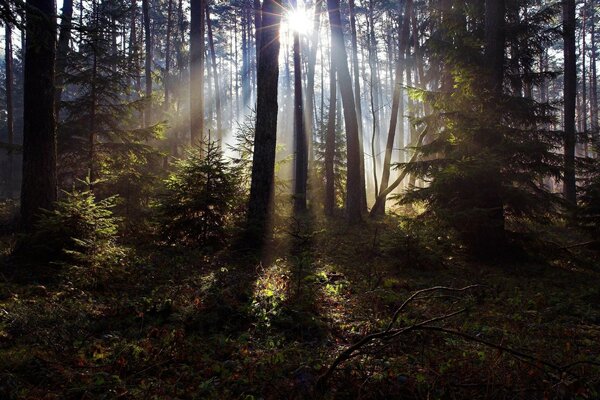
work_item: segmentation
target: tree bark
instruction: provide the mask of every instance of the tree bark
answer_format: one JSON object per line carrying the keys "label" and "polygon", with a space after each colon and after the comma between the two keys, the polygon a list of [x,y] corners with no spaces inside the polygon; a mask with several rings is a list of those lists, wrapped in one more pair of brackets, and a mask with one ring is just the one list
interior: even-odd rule
{"label": "tree bark", "polygon": [[190,127],[191,141],[192,145],[197,145],[203,140],[204,134],[204,62],[205,47],[204,16],[204,4],[205,0],[191,0],[191,12],[190,53]]}
{"label": "tree bark", "polygon": [[[385,153],[381,184],[379,192],[379,197],[383,194],[389,183],[391,164],[392,153],[395,140],[395,136],[398,123],[399,107],[401,99],[402,89],[402,80],[404,64],[404,57],[408,45],[409,33],[410,12],[413,4],[412,0],[406,0],[403,22],[399,24],[401,28],[400,37],[400,43],[395,75],[395,83],[392,104],[392,108]],[[384,197],[381,199],[377,199],[375,204],[378,205],[378,209],[373,208],[375,215],[381,215],[385,213],[385,208],[386,198]],[[381,208],[379,205],[384,205]]]}
{"label": "tree bark", "polygon": [[262,17],[263,26],[260,38],[261,47],[258,59],[257,88],[257,105],[251,185],[247,219],[249,238],[253,240],[255,245],[261,246],[270,236],[271,217],[273,210],[275,161],[277,126],[278,104],[277,100],[279,69],[279,32],[281,16],[281,4],[279,0],[263,0]]}
{"label": "tree bark", "polygon": [[165,110],[168,110],[169,106],[170,99],[171,67],[171,48],[172,26],[173,0],[168,0],[167,21],[166,43],[165,56],[165,65],[164,88],[164,98]]}
{"label": "tree bark", "polygon": [[51,209],[57,197],[55,108],[54,104],[55,94],[54,86],[56,45],[56,27],[55,4],[53,0],[27,0],[24,84],[24,119],[23,142],[23,174],[21,196],[21,223],[24,230],[31,230],[34,226],[41,209]]}
{"label": "tree bark", "polygon": [[330,216],[334,215],[335,205],[335,173],[334,168],[336,133],[336,116],[337,92],[336,77],[334,61],[332,56],[330,68],[330,89],[329,102],[328,119],[325,143],[325,155],[324,159],[325,169],[325,194],[324,209],[325,215]]}
{"label": "tree bark", "polygon": [[6,192],[9,196],[12,196],[13,182],[13,156],[14,134],[14,103],[13,98],[14,84],[13,61],[12,30],[12,26],[9,21],[5,21],[5,84],[6,94],[7,128],[8,152],[7,150],[8,163],[5,176]]}
{"label": "tree bark", "polygon": [[563,193],[566,200],[572,205],[576,205],[576,186],[575,163],[575,144],[576,140],[575,123],[576,93],[577,77],[576,73],[575,34],[575,0],[563,0],[562,8],[564,48],[564,170]]}
{"label": "tree bark", "polygon": [[339,0],[327,0],[328,9],[332,38],[332,50],[342,99],[346,132],[347,150],[347,176],[346,199],[346,216],[350,224],[361,222],[362,218],[361,197],[366,188],[361,184],[360,157],[360,146],[355,101],[352,86],[352,80],[349,71],[346,52],[343,35]]}
{"label": "tree bark", "polygon": [[216,117],[217,135],[217,139],[220,143],[223,137],[221,101],[221,94],[218,71],[217,68],[217,62],[212,29],[212,23],[210,17],[210,13],[208,1],[205,6],[208,35],[209,45],[212,63],[213,78],[215,87],[215,99]]}
{"label": "tree bark", "polygon": [[60,27],[56,58],[55,84],[56,88],[55,93],[55,108],[56,122],[59,118],[60,104],[63,90],[65,69],[67,64],[67,55],[69,48],[69,42],[71,37],[73,6],[73,0],[64,0],[63,4]]}
{"label": "tree bark", "polygon": [[592,140],[594,146],[598,146],[598,111],[597,88],[597,79],[596,60],[597,56],[596,51],[596,41],[595,34],[596,36],[595,21],[595,9],[593,6],[591,9],[590,21],[591,29],[591,41],[590,45],[591,49],[591,56],[590,61],[591,65],[590,88],[590,100]]}
{"label": "tree bark", "polygon": [[[349,0],[350,21],[351,33],[352,57],[354,81],[354,93],[356,105],[356,110],[358,125],[359,139],[360,155],[361,187],[366,187],[364,149],[364,142],[362,125],[363,121],[362,114],[360,81],[358,54],[357,33],[355,11],[355,0]],[[361,208],[362,212],[366,212],[367,206],[366,190],[361,193]]]}
{"label": "tree bark", "polygon": [[149,0],[142,0],[142,9],[144,26],[145,42],[145,90],[146,104],[144,112],[144,125],[146,126],[151,124],[151,120],[152,106],[151,102],[152,90],[152,67],[153,51],[152,36],[149,11]]}
{"label": "tree bark", "polygon": [[[295,31],[293,35],[293,52],[294,74],[294,127],[295,149],[294,212],[299,214],[307,210],[307,188],[308,166],[308,159],[307,142],[304,119],[304,108],[302,92],[302,64],[300,51],[300,41],[299,32]],[[291,7],[296,8],[297,4],[295,0],[292,0]]]}

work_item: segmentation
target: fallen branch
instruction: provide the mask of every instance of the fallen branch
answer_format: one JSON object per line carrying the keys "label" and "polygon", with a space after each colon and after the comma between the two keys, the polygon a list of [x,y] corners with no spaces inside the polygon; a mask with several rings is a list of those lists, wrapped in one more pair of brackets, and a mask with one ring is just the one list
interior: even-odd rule
{"label": "fallen branch", "polygon": [[382,340],[389,340],[432,323],[442,321],[453,317],[466,311],[466,309],[462,309],[429,319],[403,328],[393,329],[394,326],[398,319],[401,312],[412,302],[420,299],[418,295],[435,291],[444,291],[463,292],[480,286],[482,285],[471,285],[463,288],[455,288],[438,286],[417,291],[405,300],[395,311],[390,322],[385,330],[373,333],[366,336],[339,354],[325,373],[317,380],[317,388],[322,389],[329,378],[340,364],[356,356],[356,352],[371,342],[377,339]]}

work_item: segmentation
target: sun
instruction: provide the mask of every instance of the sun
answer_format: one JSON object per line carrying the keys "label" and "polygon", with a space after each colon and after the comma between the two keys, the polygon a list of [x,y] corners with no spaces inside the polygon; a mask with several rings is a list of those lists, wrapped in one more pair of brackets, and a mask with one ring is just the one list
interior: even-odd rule
{"label": "sun", "polygon": [[287,26],[290,31],[298,33],[302,35],[306,35],[312,32],[313,27],[313,23],[312,18],[304,7],[299,7],[290,10],[285,13],[284,22]]}

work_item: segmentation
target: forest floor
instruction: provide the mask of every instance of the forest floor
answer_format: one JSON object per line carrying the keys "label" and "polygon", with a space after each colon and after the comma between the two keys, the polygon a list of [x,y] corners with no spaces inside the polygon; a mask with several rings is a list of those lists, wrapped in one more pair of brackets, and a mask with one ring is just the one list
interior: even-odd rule
{"label": "forest floor", "polygon": [[[600,265],[594,265],[598,254],[582,246],[545,251],[538,259],[485,265],[471,260],[447,237],[409,219],[390,218],[358,227],[349,227],[339,220],[305,219],[278,230],[267,261],[259,263],[228,248],[211,257],[198,251],[161,247],[146,240],[130,245],[126,264],[116,267],[87,270],[73,266],[32,266],[17,269],[5,254],[0,278],[0,399],[172,399],[433,398],[598,398],[600,394],[600,366],[585,362],[562,368],[581,360],[600,362]],[[318,392],[315,385],[338,354],[367,334],[385,329],[397,307],[414,291],[438,285],[459,288],[475,284],[483,286],[462,292],[435,292],[409,304],[396,323],[401,328],[463,308],[462,314],[429,325],[456,330],[532,357],[527,359],[452,334],[414,329],[385,341],[373,341],[355,357],[341,364]],[[4,254],[15,240],[7,234],[0,241]]]}

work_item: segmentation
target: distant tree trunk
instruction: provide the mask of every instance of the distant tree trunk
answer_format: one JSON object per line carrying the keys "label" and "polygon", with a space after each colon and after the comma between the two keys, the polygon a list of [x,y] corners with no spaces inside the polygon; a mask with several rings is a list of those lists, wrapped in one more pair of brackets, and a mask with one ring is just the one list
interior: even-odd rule
{"label": "distant tree trunk", "polygon": [[170,74],[171,66],[171,54],[172,22],[173,4],[173,0],[168,0],[167,21],[166,43],[165,56],[165,65],[164,88],[164,94],[165,98],[164,102],[166,111],[169,107],[170,97],[170,88],[171,78]]}
{"label": "distant tree trunk", "polygon": [[89,189],[93,191],[97,178],[95,159],[96,149],[95,151],[96,133],[96,118],[98,98],[97,99],[98,55],[99,41],[100,31],[99,14],[96,0],[92,1],[92,11],[94,20],[92,28],[92,42],[91,44],[93,57],[92,60],[92,75],[89,83],[91,88],[90,93],[91,102],[90,107],[90,114],[88,130],[88,146],[89,180],[90,180]]}
{"label": "distant tree trunk", "polygon": [[249,35],[250,29],[250,15],[248,2],[244,2],[242,6],[242,17],[241,21],[242,35],[242,72],[241,76],[242,94],[242,109],[245,114],[246,108],[249,104],[251,96],[251,87],[250,82],[251,78],[250,63],[250,44],[249,46],[250,39]]}
{"label": "distant tree trunk", "polygon": [[562,11],[563,15],[564,61],[564,167],[564,172],[563,191],[565,199],[574,206],[576,203],[575,150],[576,135],[575,128],[576,91],[577,79],[576,65],[575,18],[575,0],[563,0],[563,7]]}
{"label": "distant tree trunk", "polygon": [[153,48],[149,9],[149,0],[142,0],[142,9],[144,25],[145,43],[145,96],[147,102],[144,113],[144,125],[148,125],[151,124],[151,120],[152,106],[151,102],[152,90],[152,70]]}
{"label": "distant tree trunk", "polygon": [[261,47],[258,59],[256,120],[251,185],[247,219],[249,237],[255,240],[255,245],[262,245],[270,235],[270,225],[273,208],[274,190],[274,178],[277,126],[278,104],[277,100],[279,69],[279,32],[281,16],[281,2],[277,0],[264,0],[262,8],[262,26],[260,39]]}
{"label": "distant tree trunk", "polygon": [[5,75],[7,118],[7,129],[9,150],[8,151],[10,155],[12,152],[12,147],[14,143],[14,103],[13,99],[14,87],[13,58],[12,33],[12,26],[9,22],[5,22]]}
{"label": "distant tree trunk", "polygon": [[582,121],[582,131],[586,138],[584,142],[585,154],[587,156],[588,135],[587,128],[587,92],[586,59],[586,38],[587,20],[586,10],[587,4],[584,0],[582,10],[582,46],[581,50],[582,68],[582,78],[581,83],[582,87],[581,91]]}
{"label": "distant tree trunk", "polygon": [[338,77],[343,106],[347,145],[347,162],[346,215],[350,223],[359,223],[362,219],[362,213],[361,200],[365,187],[361,186],[360,167],[360,146],[355,102],[344,42],[339,0],[327,0],[332,39],[332,50],[334,55],[335,65],[335,69]]}
{"label": "distant tree trunk", "polygon": [[315,100],[315,75],[317,52],[319,41],[319,35],[320,19],[322,7],[322,0],[316,0],[313,21],[313,31],[311,35],[310,48],[307,63],[307,75],[306,106],[305,127],[308,145],[308,149],[310,169],[312,172],[312,165],[314,158],[314,153],[312,144],[314,139],[315,109],[316,109]]}
{"label": "distant tree trunk", "polygon": [[[131,0],[132,8],[131,12],[130,31],[130,55],[132,59],[132,62],[135,66],[135,90],[139,96],[141,90],[141,79],[139,69],[140,62],[139,57],[139,53],[137,33],[137,0]],[[80,25],[81,23],[81,15],[80,17]],[[143,117],[142,119],[142,126],[143,124]]]}
{"label": "distant tree trunk", "polygon": [[[361,187],[366,187],[363,134],[362,123],[363,119],[362,114],[360,81],[358,54],[357,33],[355,11],[355,0],[349,0],[351,34],[352,56],[354,83],[354,94],[356,106],[356,111],[358,124],[360,155],[360,165]],[[361,192],[361,211],[366,213],[367,205],[366,190]]]}
{"label": "distant tree trunk", "polygon": [[204,57],[205,52],[204,15],[204,0],[191,0],[191,12],[190,53],[190,116],[191,140],[192,144],[198,144],[203,140],[204,130]]}
{"label": "distant tree trunk", "polygon": [[55,106],[56,122],[59,118],[60,106],[64,83],[64,75],[67,62],[67,55],[69,48],[69,43],[71,36],[72,23],[73,5],[73,0],[64,0],[62,11],[59,36],[56,56],[55,87],[56,85],[55,98]]}
{"label": "distant tree trunk", "polygon": [[[307,194],[308,160],[307,141],[304,120],[304,108],[302,92],[302,64],[300,50],[300,39],[299,34],[296,30],[293,35],[293,52],[294,74],[294,127],[295,149],[294,212],[299,213],[304,212],[307,207]],[[291,6],[296,9],[296,1],[292,0]]]}
{"label": "distant tree trunk", "polygon": [[328,119],[325,142],[325,155],[324,159],[325,169],[325,194],[324,209],[325,215],[330,216],[334,215],[335,203],[335,175],[334,168],[336,133],[336,117],[337,91],[335,66],[332,53],[330,69],[330,89],[329,102]]}
{"label": "distant tree trunk", "polygon": [[208,35],[209,45],[212,63],[213,77],[215,89],[215,103],[216,113],[217,135],[217,139],[220,143],[223,137],[221,101],[221,94],[219,80],[219,76],[217,68],[217,62],[213,37],[212,27],[212,23],[210,17],[210,12],[208,3],[206,3],[206,18],[208,31]]}
{"label": "distant tree trunk", "polygon": [[14,87],[13,58],[12,33],[12,26],[10,22],[5,21],[5,77],[6,81],[5,84],[6,94],[7,128],[8,150],[7,154],[8,158],[8,163],[5,176],[7,194],[12,196],[13,182],[13,155],[14,135],[14,106],[13,95]]}
{"label": "distant tree trunk", "polygon": [[55,4],[53,0],[27,0],[24,85],[23,174],[21,196],[21,222],[24,229],[29,231],[33,228],[41,209],[51,209],[57,197],[55,108],[54,104],[55,94],[54,82],[56,41],[56,27]]}
{"label": "distant tree trunk", "polygon": [[590,61],[591,65],[590,88],[590,98],[591,120],[592,140],[594,145],[597,146],[598,142],[598,111],[597,88],[597,82],[596,57],[597,59],[596,50],[596,41],[595,34],[596,36],[595,23],[595,9],[593,6],[591,9],[590,23],[591,27],[591,57]]}
{"label": "distant tree trunk", "polygon": [[254,8],[255,35],[256,55],[257,59],[257,63],[256,67],[258,68],[258,59],[260,55],[260,31],[262,23],[261,9],[261,5],[260,0],[254,0],[253,6]]}
{"label": "distant tree trunk", "polygon": [[[395,140],[395,136],[398,123],[399,107],[401,102],[403,69],[404,65],[404,56],[408,45],[409,33],[410,12],[412,8],[412,0],[407,0],[405,8],[403,22],[399,24],[401,28],[400,37],[400,43],[395,75],[395,83],[392,103],[392,107],[384,160],[380,191],[379,196],[382,196],[389,183],[391,164],[392,153]],[[386,196],[375,201],[379,208],[371,211],[371,215],[382,215],[385,211]],[[379,205],[384,205],[380,209]]]}

